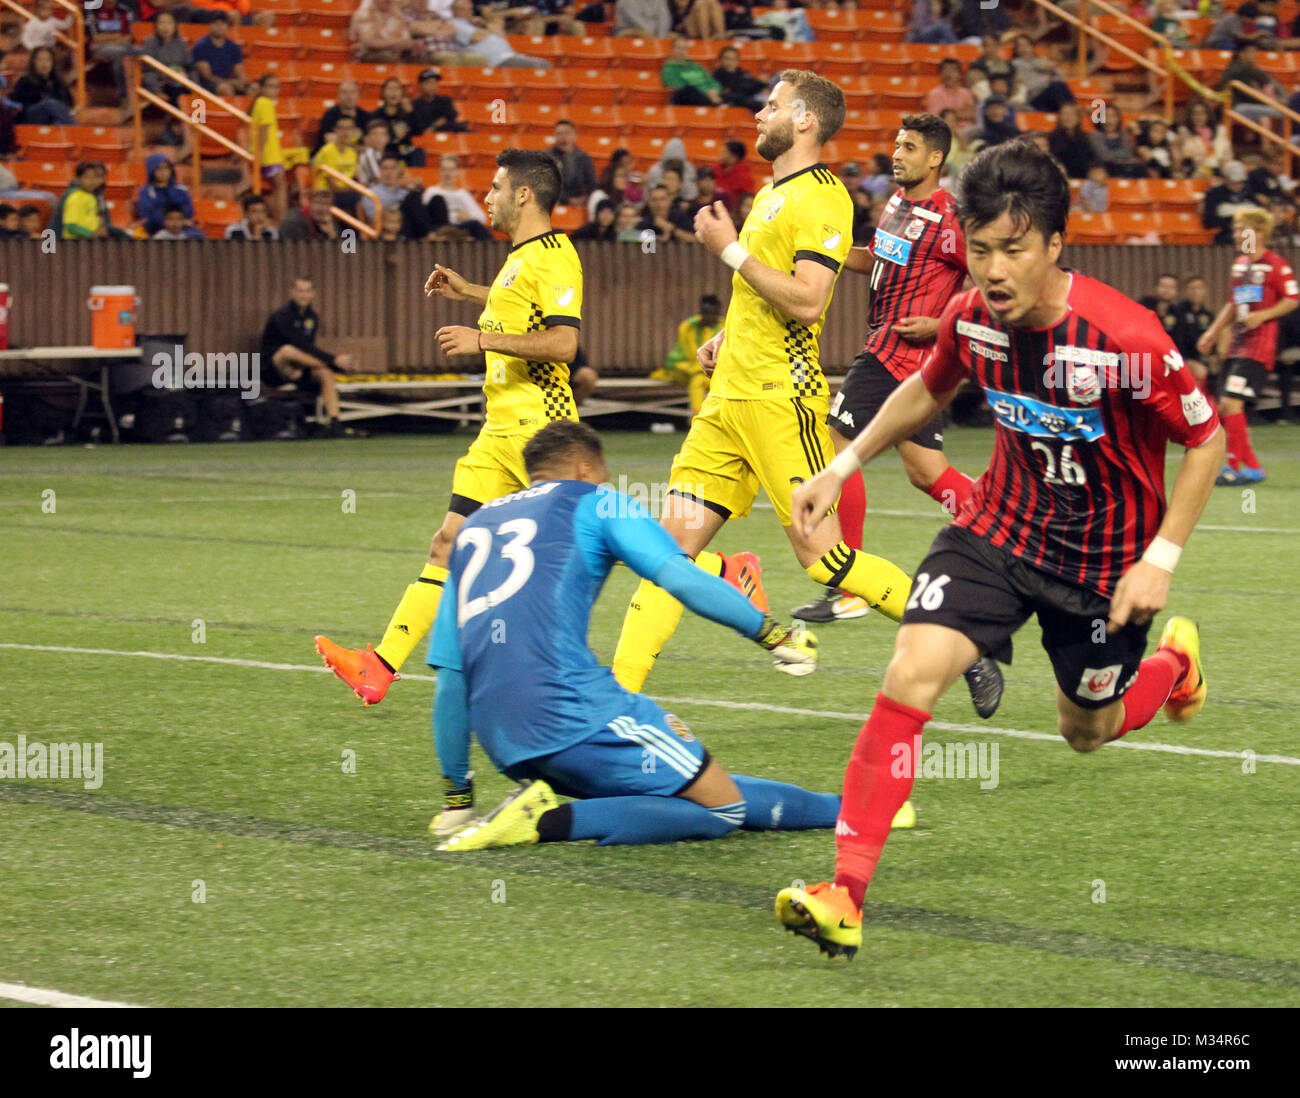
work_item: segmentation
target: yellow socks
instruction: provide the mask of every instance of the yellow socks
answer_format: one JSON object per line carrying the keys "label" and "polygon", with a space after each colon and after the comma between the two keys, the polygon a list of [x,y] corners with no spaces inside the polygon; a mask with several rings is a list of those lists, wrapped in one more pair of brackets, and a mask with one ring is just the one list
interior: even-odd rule
{"label": "yellow socks", "polygon": [[[683,607],[678,600],[648,580],[643,579],[629,605],[614,657],[612,669],[617,681],[630,692],[640,692],[662,648],[674,632],[681,618]],[[706,572],[720,577],[723,572],[723,558],[718,554],[702,550],[694,562]]]}
{"label": "yellow socks", "polygon": [[870,606],[895,622],[900,621],[910,594],[911,578],[890,561],[849,547],[842,541],[820,559],[806,568],[807,573],[819,584],[840,589],[865,599]]}
{"label": "yellow socks", "polygon": [[426,563],[417,582],[409,585],[387,627],[381,642],[375,649],[376,654],[395,671],[399,670],[414,648],[427,633],[437,615],[448,570],[444,567]]}

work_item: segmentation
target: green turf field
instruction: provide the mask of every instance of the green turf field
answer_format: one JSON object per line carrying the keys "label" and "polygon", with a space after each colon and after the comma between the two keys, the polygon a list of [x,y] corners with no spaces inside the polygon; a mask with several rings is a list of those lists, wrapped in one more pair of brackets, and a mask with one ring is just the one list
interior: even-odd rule
{"label": "green turf field", "polygon": [[[469,436],[302,443],[0,451],[0,505],[6,577],[0,597],[0,740],[103,742],[103,787],[87,791],[79,781],[0,780],[0,981],[146,1005],[1300,1005],[1300,927],[1295,919],[1300,728],[1294,688],[1300,535],[1300,430],[1266,425],[1255,436],[1271,475],[1250,508],[1238,489],[1218,489],[1176,576],[1171,607],[1201,620],[1211,692],[1205,713],[1190,725],[1155,724],[1089,757],[1055,739],[1051,673],[1032,626],[1022,633],[1001,712],[980,728],[960,687],[939,705],[932,738],[998,745],[999,786],[984,792],[974,780],[917,780],[918,829],[892,838],[868,898],[865,946],[852,964],[828,962],[775,924],[771,898],[794,879],[822,880],[834,866],[830,832],[738,834],[718,842],[604,850],[583,844],[439,855],[424,830],[439,801],[422,646],[382,706],[367,710],[319,665],[311,636],[376,643],[397,597],[418,571],[449,491],[451,467]],[[894,627],[881,617],[820,628],[823,668],[805,680],[777,675],[745,640],[688,615],[649,684],[730,769],[833,791],[892,649]],[[910,487],[892,455],[868,471],[870,547],[912,571],[940,522],[938,506]],[[783,612],[812,593],[769,509],[725,529],[719,547],[760,552],[773,605]],[[680,436],[610,434],[609,464],[631,482],[662,483]],[[593,617],[592,647],[608,658],[635,580],[616,570]],[[957,431],[947,438],[953,462],[971,472],[984,467],[992,432]],[[482,809],[508,788],[477,754]]]}

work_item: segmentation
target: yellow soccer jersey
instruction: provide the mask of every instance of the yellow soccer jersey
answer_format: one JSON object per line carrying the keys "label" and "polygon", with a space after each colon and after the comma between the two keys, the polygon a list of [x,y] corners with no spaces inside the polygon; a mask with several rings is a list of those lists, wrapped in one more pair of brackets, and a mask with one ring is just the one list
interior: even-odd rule
{"label": "yellow soccer jersey", "polygon": [[[724,326],[726,330],[710,390],[716,396],[734,399],[781,399],[827,395],[827,385],[819,361],[818,338],[825,321],[825,312],[808,328],[770,306],[737,271]],[[738,238],[754,258],[774,269],[794,273],[796,260],[811,259],[839,273],[852,245],[853,201],[844,185],[825,165],[817,164],[760,189]]]}
{"label": "yellow soccer jersey", "polygon": [[[553,230],[513,246],[489,290],[488,298],[477,324],[482,331],[521,334],[559,325],[580,326],[584,280],[579,257],[565,233]],[[490,350],[486,355],[485,395],[487,399],[486,432],[499,435],[532,434],[551,421],[578,418],[569,383],[569,367],[566,363],[529,361]]]}

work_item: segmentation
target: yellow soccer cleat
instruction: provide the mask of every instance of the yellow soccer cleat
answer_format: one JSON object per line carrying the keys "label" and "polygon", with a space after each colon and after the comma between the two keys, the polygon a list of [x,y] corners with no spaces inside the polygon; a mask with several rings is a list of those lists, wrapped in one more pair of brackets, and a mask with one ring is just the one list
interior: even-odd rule
{"label": "yellow soccer cleat", "polygon": [[820,951],[832,957],[842,954],[851,959],[861,945],[862,937],[861,913],[852,902],[847,889],[824,882],[807,888],[792,887],[781,890],[776,897],[775,908],[777,918],[787,929],[816,943]]}
{"label": "yellow soccer cleat", "polygon": [[1190,618],[1175,616],[1168,621],[1160,637],[1158,649],[1167,649],[1185,656],[1190,664],[1189,672],[1175,686],[1164,706],[1167,717],[1173,721],[1181,722],[1189,720],[1201,711],[1207,696],[1207,686],[1200,654],[1199,627]]}
{"label": "yellow soccer cleat", "polygon": [[916,827],[916,815],[914,807],[910,801],[906,801],[896,814],[891,824],[891,829],[910,829]]}
{"label": "yellow soccer cleat", "polygon": [[870,606],[866,600],[854,595],[846,594],[836,599],[832,607],[833,620],[852,620],[867,616],[870,612]]}
{"label": "yellow soccer cleat", "polygon": [[438,846],[439,851],[456,852],[478,850],[493,847],[533,844],[539,842],[538,823],[545,812],[558,807],[556,795],[546,782],[537,780],[524,782],[517,788],[481,822],[460,831],[447,841]]}

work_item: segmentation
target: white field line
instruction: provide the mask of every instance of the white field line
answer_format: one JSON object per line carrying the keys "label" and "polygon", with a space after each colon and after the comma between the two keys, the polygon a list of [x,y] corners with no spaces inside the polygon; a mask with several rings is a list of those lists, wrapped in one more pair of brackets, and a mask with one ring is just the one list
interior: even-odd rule
{"label": "white field line", "polygon": [[41,1006],[64,1008],[134,1008],[136,1004],[114,1001],[102,1000],[66,993],[51,989],[38,988],[20,984],[0,982],[0,999],[14,1001]]}
{"label": "white field line", "polygon": [[[0,649],[144,658],[168,661],[195,662],[280,671],[331,673],[325,666],[279,663],[247,659],[154,652],[0,642]],[[738,702],[715,699],[650,695],[656,700],[664,703],[734,710],[748,710],[827,720],[865,721],[867,713],[827,711],[752,702]],[[1107,747],[1199,757],[1245,759],[1245,750],[1235,751],[1122,739],[1111,743]],[[931,721],[928,726],[937,730],[996,736],[1043,742],[1061,742],[1059,735],[980,724]],[[1300,758],[1281,755],[1253,754],[1253,761],[1300,767]],[[401,678],[415,681],[434,682],[436,677],[427,674],[403,673]]]}

